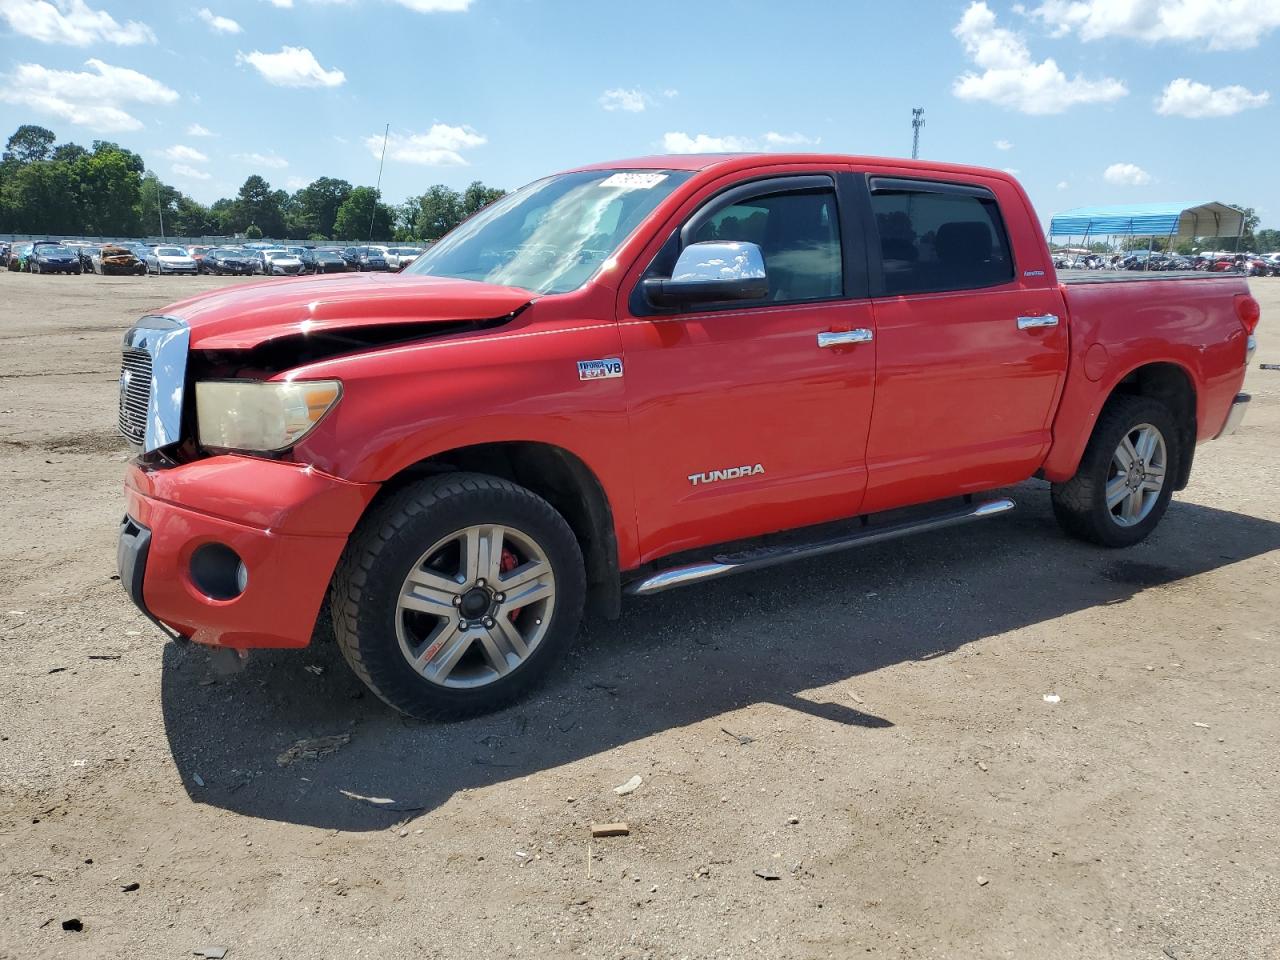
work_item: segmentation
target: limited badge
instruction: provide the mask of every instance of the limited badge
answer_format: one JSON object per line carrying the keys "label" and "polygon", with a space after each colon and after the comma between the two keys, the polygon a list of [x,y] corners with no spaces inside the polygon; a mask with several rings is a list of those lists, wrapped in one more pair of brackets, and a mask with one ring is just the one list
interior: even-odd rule
{"label": "limited badge", "polygon": [[583,381],[610,378],[619,378],[623,376],[623,365],[620,357],[595,360],[585,360],[577,362],[579,379]]}

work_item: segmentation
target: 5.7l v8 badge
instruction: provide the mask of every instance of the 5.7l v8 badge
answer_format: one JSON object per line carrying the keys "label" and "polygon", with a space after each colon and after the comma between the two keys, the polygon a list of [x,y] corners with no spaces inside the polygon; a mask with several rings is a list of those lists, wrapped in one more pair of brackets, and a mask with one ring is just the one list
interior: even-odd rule
{"label": "5.7l v8 badge", "polygon": [[577,362],[579,379],[584,381],[589,380],[611,378],[619,378],[623,376],[623,365],[620,357],[595,360],[582,360]]}

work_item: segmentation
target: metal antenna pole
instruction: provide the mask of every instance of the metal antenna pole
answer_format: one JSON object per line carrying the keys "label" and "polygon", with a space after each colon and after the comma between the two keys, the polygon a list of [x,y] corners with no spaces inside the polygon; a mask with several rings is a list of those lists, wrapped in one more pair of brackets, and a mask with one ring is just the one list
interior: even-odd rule
{"label": "metal antenna pole", "polygon": [[165,239],[161,198],[161,182],[157,176],[155,177],[157,200],[157,209],[159,222],[160,234],[163,243]]}
{"label": "metal antenna pole", "polygon": [[380,184],[385,158],[386,147],[389,135],[389,123],[387,123],[384,132],[384,141],[381,154],[378,175],[375,190],[375,195],[371,213],[371,217],[368,235],[368,240],[371,243],[374,224],[378,205],[380,197]]}
{"label": "metal antenna pole", "polygon": [[913,144],[911,157],[913,160],[918,159],[919,151],[920,129],[925,125],[924,114],[924,108],[913,108],[912,112]]}

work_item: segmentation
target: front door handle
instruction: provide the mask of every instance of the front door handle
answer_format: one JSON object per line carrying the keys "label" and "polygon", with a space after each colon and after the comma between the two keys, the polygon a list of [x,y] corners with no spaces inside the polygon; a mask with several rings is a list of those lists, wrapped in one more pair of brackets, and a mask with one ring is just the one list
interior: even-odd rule
{"label": "front door handle", "polygon": [[1041,328],[1054,327],[1058,325],[1060,319],[1055,315],[1047,314],[1036,316],[1021,316],[1017,318],[1017,326],[1019,330],[1024,330]]}
{"label": "front door handle", "polygon": [[849,331],[831,332],[821,332],[817,334],[817,345],[821,348],[827,348],[871,342],[873,338],[873,331],[866,328],[858,328]]}

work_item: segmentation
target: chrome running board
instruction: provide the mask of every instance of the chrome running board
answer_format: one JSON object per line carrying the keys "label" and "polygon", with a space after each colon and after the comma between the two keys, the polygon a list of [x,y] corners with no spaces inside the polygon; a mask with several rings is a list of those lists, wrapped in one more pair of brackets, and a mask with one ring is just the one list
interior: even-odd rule
{"label": "chrome running board", "polygon": [[799,559],[810,558],[913,534],[937,530],[1006,513],[1016,508],[1015,502],[1007,498],[1000,498],[916,520],[909,520],[874,529],[865,529],[853,534],[801,544],[751,549],[716,555],[711,560],[674,567],[651,574],[626,585],[623,592],[631,596],[650,596],[674,588]]}

